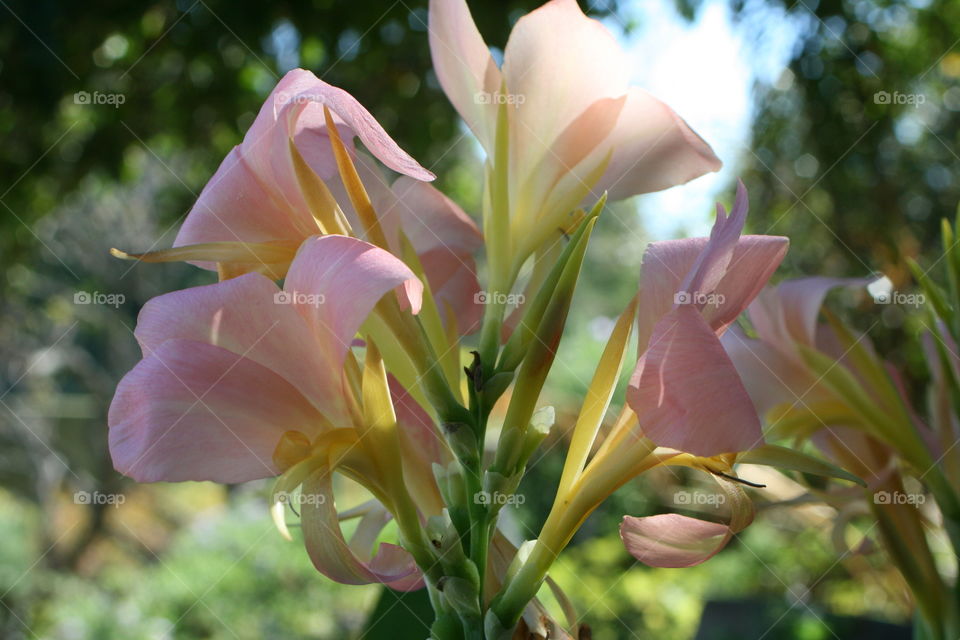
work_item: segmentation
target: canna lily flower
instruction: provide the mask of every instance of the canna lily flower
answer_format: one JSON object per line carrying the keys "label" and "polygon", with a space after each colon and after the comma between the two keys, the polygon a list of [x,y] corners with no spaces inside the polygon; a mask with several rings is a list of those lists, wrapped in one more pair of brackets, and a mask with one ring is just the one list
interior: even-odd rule
{"label": "canna lily flower", "polygon": [[[934,383],[930,409],[935,429],[928,429],[913,412],[896,371],[881,361],[866,336],[855,337],[844,325],[828,314],[829,324],[817,321],[825,297],[832,288],[867,285],[867,279],[803,278],[763,290],[748,312],[757,337],[749,338],[740,330],[729,331],[723,342],[758,409],[766,416],[769,433],[801,439],[808,438],[831,460],[868,481],[865,492],[823,496],[849,512],[858,508],[876,517],[877,534],[909,586],[924,620],[937,626],[944,623],[953,610],[949,589],[945,586],[927,541],[923,514],[913,505],[880,500],[880,495],[904,495],[901,459],[922,472],[920,478],[946,506],[941,511],[949,514],[955,490],[956,455],[950,452],[956,436],[951,423],[942,423],[944,397],[938,388],[944,381],[934,333],[924,335],[927,359],[931,364]],[[847,523],[841,515],[835,525],[841,530]],[[949,353],[949,343],[943,342],[943,353]]]}
{"label": "canna lily flower", "polygon": [[880,360],[866,336],[857,337],[830,315],[830,324],[818,322],[818,317],[825,297],[831,289],[866,285],[868,280],[813,277],[782,282],[778,287],[763,290],[747,311],[757,337],[749,338],[737,327],[724,336],[723,343],[759,413],[767,418],[770,433],[776,436],[807,437],[824,428],[835,426],[856,426],[891,446],[916,465],[930,464],[928,445],[932,437],[910,410],[902,388],[893,370]]}
{"label": "canna lily flower", "polygon": [[735,203],[729,217],[721,205],[710,238],[696,238],[652,243],[644,256],[641,279],[638,336],[641,354],[628,388],[627,401],[637,416],[643,434],[657,444],[704,457],[749,450],[763,442],[757,414],[719,338],[760,291],[784,257],[788,246],[788,238],[773,236],[740,236],[749,207],[745,187],[739,182]]}
{"label": "canna lily flower", "polygon": [[586,199],[596,200],[606,190],[612,201],[681,184],[722,166],[711,149],[672,109],[639,88],[628,85],[630,62],[609,31],[597,21],[586,17],[575,0],[553,0],[518,20],[506,43],[502,67],[498,68],[473,21],[465,0],[431,0],[429,12],[430,47],[435,70],[446,95],[487,152],[489,190],[484,215],[484,231],[492,265],[501,271],[498,284],[509,290],[508,271],[515,270],[550,237],[571,226],[567,216]]}
{"label": "canna lily flower", "polygon": [[[278,502],[301,485],[303,529],[307,550],[318,569],[335,580],[351,583],[380,582],[402,590],[422,585],[422,576],[411,554],[418,551],[419,518],[438,513],[442,505],[429,465],[447,460],[432,422],[395,384],[392,395],[377,347],[368,341],[362,371],[350,346],[371,311],[382,297],[401,296],[412,313],[420,310],[422,286],[408,266],[385,250],[353,238],[332,235],[306,239],[292,261],[282,290],[260,273],[249,273],[214,284],[166,294],[149,301],[141,311],[135,333],[144,357],[120,382],[109,411],[109,446],[116,470],[139,481],[207,481],[237,483],[280,475],[276,493]],[[377,500],[358,510],[338,516],[333,497],[332,473],[336,471],[359,481]],[[397,519],[407,549],[384,543],[370,559],[372,543],[391,515]],[[345,542],[337,519],[361,516],[361,523],[351,543]]]}
{"label": "canna lily flower", "polygon": [[[645,254],[639,294],[621,314],[604,351],[575,426],[553,507],[529,555],[492,609],[496,624],[509,629],[516,621],[520,603],[538,589],[548,569],[589,514],[621,485],[657,466],[687,466],[709,473],[721,486],[730,509],[727,523],[706,522],[677,513],[624,519],[620,533],[628,551],[639,560],[652,566],[683,567],[706,561],[752,521],[754,510],[734,467],[745,462],[855,480],[852,475],[822,461],[782,447],[764,444],[755,410],[718,338],[748,305],[781,262],[789,244],[786,238],[769,236],[740,236],[747,211],[746,191],[741,182],[729,217],[721,205],[710,237],[653,243]],[[624,364],[635,317],[641,354],[627,392],[627,401],[613,425],[603,433],[603,422]]]}
{"label": "canna lily flower", "polygon": [[[298,69],[288,72],[271,92],[241,144],[230,152],[201,193],[177,235],[173,249],[130,256],[148,261],[189,260],[203,268],[219,270],[222,278],[258,271],[274,279],[282,278],[302,241],[316,234],[356,235],[403,257],[402,235],[406,235],[417,255],[443,315],[449,307],[457,316],[459,328],[469,330],[476,322],[477,309],[472,296],[478,289],[473,254],[482,243],[476,226],[460,208],[427,182],[435,178],[395,143],[371,114],[347,92],[324,82],[307,70]],[[402,176],[390,186],[371,157],[352,148],[353,138],[358,137],[374,158]],[[372,216],[378,216],[382,234],[368,229],[352,202],[359,199],[361,209],[372,205]],[[353,180],[354,159],[362,160],[364,183]]]}

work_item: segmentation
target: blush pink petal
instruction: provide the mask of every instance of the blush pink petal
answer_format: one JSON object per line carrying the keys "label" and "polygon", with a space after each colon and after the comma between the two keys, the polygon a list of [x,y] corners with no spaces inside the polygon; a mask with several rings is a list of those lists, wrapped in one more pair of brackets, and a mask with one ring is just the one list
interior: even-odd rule
{"label": "blush pink petal", "polygon": [[[365,154],[357,153],[357,168],[380,219],[392,251],[396,255],[402,255],[401,232],[406,235],[418,255],[444,321],[448,307],[454,311],[459,334],[466,336],[477,328],[482,310],[474,302],[474,295],[480,291],[474,255],[482,245],[482,235],[474,222],[461,208],[432,185],[402,176],[389,188],[376,163]],[[349,202],[342,184],[338,179],[330,183],[331,190],[340,202],[347,202],[343,209],[356,233],[361,229],[358,217]]]}
{"label": "blush pink petal", "polygon": [[677,449],[703,457],[748,450],[763,443],[761,428],[755,409],[732,364],[713,330],[694,307],[683,305],[665,315],[655,326],[647,350],[639,361],[627,391],[627,402],[636,413],[643,433],[658,445]]}
{"label": "blush pink petal", "polygon": [[603,98],[618,98],[626,94],[628,86],[628,59],[615,38],[601,23],[584,15],[576,0],[552,0],[518,20],[511,33],[504,51],[503,75],[508,92],[516,98],[516,108],[511,111],[513,169],[523,178],[548,151],[559,134],[596,101]]}
{"label": "blush pink petal", "polygon": [[594,200],[607,190],[611,200],[615,201],[639,194],[657,191],[688,182],[706,173],[718,171],[722,165],[710,146],[670,107],[639,88],[631,87],[626,96],[626,102],[609,139],[614,149],[609,165],[593,191]]}
{"label": "blush pink petal", "polygon": [[785,403],[790,403],[803,408],[814,381],[804,367],[798,367],[796,361],[773,346],[765,342],[747,337],[738,327],[733,327],[722,335],[721,341],[758,413],[763,416],[772,408]]}
{"label": "blush pink petal", "polygon": [[[716,304],[698,305],[713,329],[720,333],[743,312],[757,296],[785,256],[789,243],[786,238],[775,236],[741,236],[728,263],[729,272],[722,275],[714,290],[705,293],[715,293]],[[694,269],[698,257],[708,250],[708,238],[690,238],[652,243],[644,254],[640,285],[641,305],[638,322],[640,344],[645,346],[658,320],[674,306],[677,292],[692,293],[683,289],[683,279]]]}
{"label": "blush pink petal", "polygon": [[398,590],[407,591],[417,589],[423,586],[422,576],[411,555],[399,546],[383,543],[371,559],[358,558],[343,536],[337,514],[330,472],[325,469],[319,469],[309,475],[303,484],[302,493],[306,497],[302,505],[302,525],[306,549],[314,565],[319,571],[333,580],[345,584],[362,584],[379,583]]}
{"label": "blush pink petal", "polygon": [[753,504],[742,485],[718,476],[713,476],[725,495],[729,513],[729,524],[709,522],[677,514],[664,514],[641,518],[625,516],[620,528],[621,538],[629,552],[640,561],[653,567],[679,568],[697,565],[709,559],[724,547],[734,535],[749,526],[753,520],[755,512]]}
{"label": "blush pink petal", "polygon": [[237,483],[276,475],[272,454],[282,434],[289,430],[297,430],[311,436],[320,429],[320,414],[295,387],[271,370],[243,356],[207,343],[176,339],[166,341],[139,363],[120,381],[109,411],[109,446],[115,469],[141,482],[166,481],[213,481],[221,483]]}
{"label": "blush pink petal", "polygon": [[648,517],[625,516],[620,527],[620,536],[628,552],[639,561],[649,566],[661,568],[683,568],[697,565],[709,559],[726,546],[733,534],[729,526],[676,514],[662,514]]}
{"label": "blush pink petal", "polygon": [[706,304],[701,309],[702,314],[714,331],[720,334],[746,309],[761,291],[781,263],[787,252],[789,245],[788,238],[776,236],[743,236],[739,240],[735,248],[726,272],[714,290],[718,304]]}
{"label": "blush pink petal", "polygon": [[[394,171],[422,180],[431,180],[435,177],[398,146],[371,114],[347,92],[323,81],[307,70],[296,69],[287,73],[268,98],[244,140],[243,151],[259,159],[274,161],[282,154],[289,138],[293,138],[299,150],[308,141],[316,141],[310,134],[325,136],[326,123],[322,107],[327,106],[339,123],[345,124],[351,134],[358,136],[369,152]],[[321,177],[327,178],[332,175],[331,153],[320,167],[311,164]],[[312,157],[308,150],[305,156],[309,163]]]}
{"label": "blush pink petal", "polygon": [[[625,97],[616,98],[601,98],[591,104],[551,140],[537,141],[536,145],[544,147],[542,154],[536,158],[531,158],[530,162],[536,164],[522,165],[520,177],[524,182],[520,189],[529,200],[523,206],[537,205],[541,211],[569,211],[577,207],[590,185],[590,180],[596,180],[592,175],[602,162],[606,161],[610,150],[609,138],[624,107]],[[600,192],[594,197],[588,197],[583,205],[586,209],[591,207],[599,197]]]}
{"label": "blush pink petal", "polygon": [[716,219],[705,249],[698,256],[693,266],[680,285],[680,291],[709,293],[714,291],[726,272],[742,232],[748,210],[748,201],[745,186],[738,180],[735,202],[728,216],[722,204],[717,204]]}
{"label": "blush pink petal", "polygon": [[351,237],[332,235],[309,238],[303,243],[291,265],[283,289],[293,297],[295,307],[315,333],[320,351],[334,371],[341,371],[348,348],[360,326],[380,299],[392,289],[399,289],[407,306],[415,313],[419,312],[422,296],[422,284],[403,262],[383,249]]}
{"label": "blush pink petal", "polygon": [[474,255],[482,245],[482,235],[473,220],[455,203],[431,185],[402,176],[390,187],[394,198],[390,206],[384,208],[382,215],[386,225],[403,230],[419,257],[444,321],[447,307],[454,312],[459,334],[464,335],[471,333],[478,327],[482,310],[475,302],[475,296],[480,290]]}
{"label": "blush pink petal", "polygon": [[[347,142],[358,136],[372,154],[391,169],[420,180],[432,180],[435,176],[421,166],[392,140],[368,111],[346,92],[320,80],[309,71],[298,69],[286,74],[270,94],[240,145],[232,150],[203,191],[188,216],[175,241],[174,246],[220,241],[279,242],[295,247],[303,240],[319,230],[301,189],[290,148],[291,139],[310,167],[326,181],[338,174],[326,127],[323,106],[328,106],[342,136]],[[203,268],[215,269],[214,263],[196,263]]]}
{"label": "blush pink petal", "polygon": [[[139,315],[135,334],[146,358],[168,340],[177,339],[208,343],[241,355],[269,369],[292,384],[335,424],[346,415],[342,406],[339,369],[328,366],[316,346],[315,336],[293,304],[284,304],[280,289],[270,279],[258,274],[247,274],[222,282],[169,293],[152,299],[145,304]],[[331,308],[350,305],[350,299],[330,299]]]}
{"label": "blush pink petal", "polygon": [[[205,187],[184,222],[173,244],[176,247],[209,242],[228,241],[259,242],[283,242],[296,246],[303,237],[317,232],[317,226],[306,208],[291,209],[286,199],[279,196],[277,190],[262,182],[241,154],[239,147],[235,147],[227,156]],[[216,268],[211,262],[197,265],[210,269]]]}
{"label": "blush pink petal", "polygon": [[796,342],[810,346],[815,346],[817,338],[817,325],[820,309],[827,294],[832,288],[864,286],[869,283],[869,279],[832,278],[826,277],[811,277],[784,281],[769,293],[765,292],[750,309],[750,318],[755,327],[760,338],[773,344]]}
{"label": "blush pink petal", "polygon": [[420,259],[441,313],[445,326],[447,322],[447,310],[451,310],[456,321],[458,335],[469,335],[478,329],[482,316],[482,305],[476,303],[476,295],[481,291],[476,271],[476,265],[472,256],[460,256],[442,248],[438,248],[421,255]]}
{"label": "blush pink petal", "polygon": [[[455,203],[432,185],[402,176],[393,183],[391,189],[395,199],[379,213],[385,224],[401,228],[419,255],[441,246],[458,255],[474,254],[482,245],[482,235],[473,220]],[[397,222],[390,222],[394,217]]]}
{"label": "blush pink petal", "polygon": [[501,74],[475,24],[465,0],[431,0],[429,6],[429,42],[434,69],[441,86],[460,115],[488,151],[492,151],[495,132],[497,106],[485,98],[499,92],[502,83]]}

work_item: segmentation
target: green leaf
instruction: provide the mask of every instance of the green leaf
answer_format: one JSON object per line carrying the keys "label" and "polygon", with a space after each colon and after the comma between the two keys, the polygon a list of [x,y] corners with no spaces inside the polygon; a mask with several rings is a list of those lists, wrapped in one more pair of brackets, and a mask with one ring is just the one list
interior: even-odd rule
{"label": "green leaf", "polygon": [[602,210],[606,200],[605,194],[587,215],[576,230],[540,289],[525,310],[519,323],[504,347],[498,367],[499,371],[511,371],[517,368],[523,359],[551,301],[568,266],[578,275],[586,247],[585,234],[588,240],[596,218]]}
{"label": "green leaf", "polygon": [[866,487],[866,482],[857,476],[833,464],[793,449],[776,445],[766,444],[744,453],[738,458],[738,462],[768,466],[810,474],[847,480]]}
{"label": "green leaf", "polygon": [[930,279],[930,278],[914,260],[907,258],[907,263],[915,279],[929,300],[939,318],[945,322],[948,326],[953,326],[954,310],[948,305],[943,290]]}

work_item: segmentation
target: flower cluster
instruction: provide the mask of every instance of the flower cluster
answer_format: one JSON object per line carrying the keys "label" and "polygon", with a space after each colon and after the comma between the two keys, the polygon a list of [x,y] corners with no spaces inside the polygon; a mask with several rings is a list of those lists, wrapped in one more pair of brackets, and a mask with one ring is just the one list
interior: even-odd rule
{"label": "flower cluster", "polygon": [[[556,637],[575,632],[548,617],[535,597],[557,556],[589,514],[620,486],[655,466],[681,465],[701,470],[720,483],[729,512],[724,522],[708,522],[677,514],[625,518],[620,533],[628,552],[649,565],[679,567],[705,561],[752,521],[754,509],[734,466],[746,461],[850,480],[851,475],[814,457],[764,442],[754,389],[741,383],[741,358],[730,351],[728,328],[758,295],[787,252],[786,237],[742,235],[749,204],[741,183],[729,215],[721,205],[710,237],[652,243],[646,250],[637,296],[627,303],[602,354],[572,434],[552,510],[535,541],[508,540],[497,525],[505,505],[522,506],[516,490],[531,457],[554,423],[553,408],[540,406],[540,394],[557,352],[592,230],[606,202],[683,183],[721,166],[709,146],[668,106],[627,82],[628,60],[604,26],[584,15],[574,0],[553,0],[517,21],[498,68],[462,0],[430,0],[430,44],[437,78],[487,153],[481,227],[429,182],[435,177],[399,147],[356,99],[302,69],[289,72],[270,94],[240,145],[233,149],[205,187],[169,250],[116,256],[149,262],[183,260],[217,273],[220,282],[156,297],[142,309],[136,331],[144,357],[119,383],[109,414],[110,449],[117,470],[143,482],[202,480],[231,483],[274,477],[273,512],[280,533],[291,538],[289,517],[298,515],[307,552],[320,573],[345,584],[380,583],[402,591],[427,586],[436,615],[433,638],[509,638],[520,625],[531,636]],[[350,510],[337,510],[337,474],[367,490],[370,501]],[[501,398],[507,413],[494,450],[486,450],[488,418]],[[397,544],[375,544],[390,519],[397,523]],[[634,371],[624,397],[616,397],[617,380],[626,365]],[[640,343],[637,361],[625,362],[634,330]],[[475,256],[486,257],[487,282],[478,281]],[[525,292],[516,291],[518,274],[533,264]],[[359,521],[349,541],[340,527],[349,518]],[[604,420],[613,405],[623,407],[612,424]],[[519,303],[508,317],[507,300]]]}

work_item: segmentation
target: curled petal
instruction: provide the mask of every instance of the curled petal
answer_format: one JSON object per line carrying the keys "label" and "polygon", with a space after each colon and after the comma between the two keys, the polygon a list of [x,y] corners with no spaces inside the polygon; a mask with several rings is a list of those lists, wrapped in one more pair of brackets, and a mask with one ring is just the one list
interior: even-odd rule
{"label": "curled petal", "polygon": [[690,306],[681,306],[663,317],[654,328],[649,347],[638,363],[627,392],[628,403],[637,415],[643,433],[657,444],[702,456],[709,456],[748,450],[764,442],[755,409],[734,368],[715,334],[697,310]]}
{"label": "curled petal", "polygon": [[625,516],[620,528],[620,534],[626,548],[636,559],[650,566],[666,568],[680,568],[693,566],[708,560],[725,547],[733,535],[745,529],[753,521],[754,511],[752,503],[740,485],[714,475],[721,488],[729,506],[729,524],[709,522],[677,514],[664,514],[641,518]]}
{"label": "curled petal", "polygon": [[401,591],[415,590],[423,586],[423,578],[412,557],[399,546],[382,543],[373,557],[367,560],[358,557],[342,535],[335,505],[330,471],[324,467],[320,467],[310,474],[303,483],[302,524],[306,548],[315,567],[322,573],[333,580],[346,584],[360,584],[379,583]]}
{"label": "curled petal", "polygon": [[313,329],[319,343],[319,349],[335,372],[341,370],[347,351],[359,328],[379,300],[388,292],[403,285],[402,292],[413,312],[418,312],[422,298],[422,284],[405,264],[388,252],[366,242],[345,236],[332,235],[310,238],[303,243],[289,270],[284,289],[295,307]]}
{"label": "curled petal", "polygon": [[228,350],[202,342],[175,339],[164,342],[120,381],[109,411],[109,446],[115,469],[141,482],[209,480],[222,483],[237,483],[275,475],[278,471],[272,459],[274,449],[285,431],[297,430],[309,435],[318,433],[323,417],[291,384],[264,366]]}
{"label": "curled petal", "polygon": [[646,517],[625,516],[620,527],[620,536],[628,552],[639,561],[649,566],[667,568],[680,568],[693,566],[706,561],[726,546],[733,534],[729,526],[677,514],[662,514]]}
{"label": "curled petal", "polygon": [[706,173],[718,171],[722,164],[708,144],[678,115],[668,106],[641,89],[630,87],[625,104],[610,138],[614,146],[613,156],[605,172],[593,190],[594,199],[607,190],[612,201],[624,199],[633,195],[657,191],[685,183]]}
{"label": "curled petal", "polygon": [[[332,176],[335,166],[326,137],[326,124],[323,112],[324,105],[336,116],[335,123],[346,125],[350,134],[358,136],[371,153],[394,171],[422,180],[431,180],[435,177],[398,146],[371,114],[345,90],[326,83],[307,70],[296,69],[287,73],[268,98],[244,140],[243,149],[260,160],[274,160],[277,154],[287,154],[287,139],[292,138],[306,161],[323,178]],[[278,131],[269,131],[277,125]]]}
{"label": "curled petal", "polygon": [[745,222],[748,209],[748,201],[745,186],[738,180],[735,203],[728,216],[722,205],[718,203],[716,220],[705,248],[698,256],[693,266],[681,284],[680,290],[686,292],[712,293],[726,273],[732,258]]}
{"label": "curled petal", "polygon": [[699,308],[715,332],[722,333],[748,306],[757,296],[785,256],[788,246],[788,239],[777,236],[742,236],[737,243],[728,264],[728,269],[711,292],[696,292],[683,288],[682,280],[694,267],[699,256],[708,250],[708,239],[696,238],[658,242],[650,245],[644,255],[640,287],[642,304],[639,317],[640,344],[645,346],[657,321],[678,302]]}
{"label": "curled petal", "polygon": [[817,345],[817,320],[824,298],[831,289],[846,286],[850,287],[863,286],[869,283],[870,279],[858,279],[815,277],[809,277],[782,282],[774,289],[763,291],[749,311],[750,318],[760,339],[782,349],[790,350],[793,342],[811,346]]}

